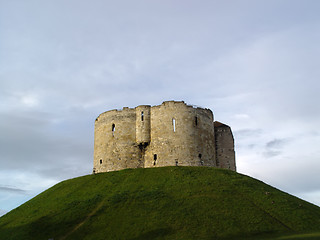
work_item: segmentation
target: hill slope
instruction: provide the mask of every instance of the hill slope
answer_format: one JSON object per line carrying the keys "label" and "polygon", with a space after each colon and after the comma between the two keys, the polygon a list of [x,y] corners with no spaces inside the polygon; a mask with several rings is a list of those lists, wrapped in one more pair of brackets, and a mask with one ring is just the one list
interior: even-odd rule
{"label": "hill slope", "polygon": [[283,192],[252,178],[227,170],[202,167],[165,167],[161,168],[125,170],[86,176],[64,181],[47,190],[4,216],[0,218],[0,239],[33,239],[96,239],[195,239],[211,239],[224,238],[247,239],[251,237],[257,239],[261,236],[274,236],[299,232],[320,231],[320,208]]}

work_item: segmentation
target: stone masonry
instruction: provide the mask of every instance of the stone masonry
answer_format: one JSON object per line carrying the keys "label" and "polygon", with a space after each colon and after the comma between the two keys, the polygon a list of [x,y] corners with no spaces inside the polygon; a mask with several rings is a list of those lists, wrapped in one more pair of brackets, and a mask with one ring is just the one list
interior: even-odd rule
{"label": "stone masonry", "polygon": [[206,166],[230,169],[236,171],[234,144],[232,132],[230,127],[219,122],[214,122],[212,110],[187,105],[182,101],[167,101],[157,106],[142,105],[135,108],[129,108],[125,107],[121,110],[113,110],[102,113],[95,121],[94,156],[94,173],[113,171],[129,168],[145,168],[169,166]]}

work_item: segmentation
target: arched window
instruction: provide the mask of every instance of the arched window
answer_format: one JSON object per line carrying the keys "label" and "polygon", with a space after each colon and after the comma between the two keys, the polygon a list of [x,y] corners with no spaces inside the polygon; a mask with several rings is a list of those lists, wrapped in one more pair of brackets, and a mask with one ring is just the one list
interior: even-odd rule
{"label": "arched window", "polygon": [[100,159],[100,164],[102,164],[102,159]]}

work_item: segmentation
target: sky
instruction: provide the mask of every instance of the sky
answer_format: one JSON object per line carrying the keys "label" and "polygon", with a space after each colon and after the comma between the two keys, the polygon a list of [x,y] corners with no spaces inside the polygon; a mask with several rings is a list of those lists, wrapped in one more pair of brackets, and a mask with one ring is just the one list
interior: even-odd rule
{"label": "sky", "polygon": [[0,0],[0,216],[15,208],[60,181],[92,173],[93,157],[94,120],[101,113],[108,110],[141,105],[158,105],[167,100],[184,101],[189,104],[212,109],[215,119],[231,126],[235,139],[236,161],[238,172],[258,179],[279,189],[320,206],[320,131],[319,82],[320,70],[320,0],[150,0],[89,0]]}

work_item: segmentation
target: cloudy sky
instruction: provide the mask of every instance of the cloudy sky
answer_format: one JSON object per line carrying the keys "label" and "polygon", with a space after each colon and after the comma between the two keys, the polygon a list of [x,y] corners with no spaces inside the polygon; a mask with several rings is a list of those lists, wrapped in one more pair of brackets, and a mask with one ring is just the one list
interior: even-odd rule
{"label": "cloudy sky", "polygon": [[320,205],[320,109],[319,105],[320,75],[320,1],[316,0],[151,0],[46,0],[0,0],[0,216],[62,180],[91,173],[93,165],[93,142],[94,120],[101,112],[126,106],[133,107],[143,104],[158,105],[165,100],[183,100],[187,103],[212,109],[216,119],[230,125],[234,131],[238,172],[254,177],[296,196]]}

